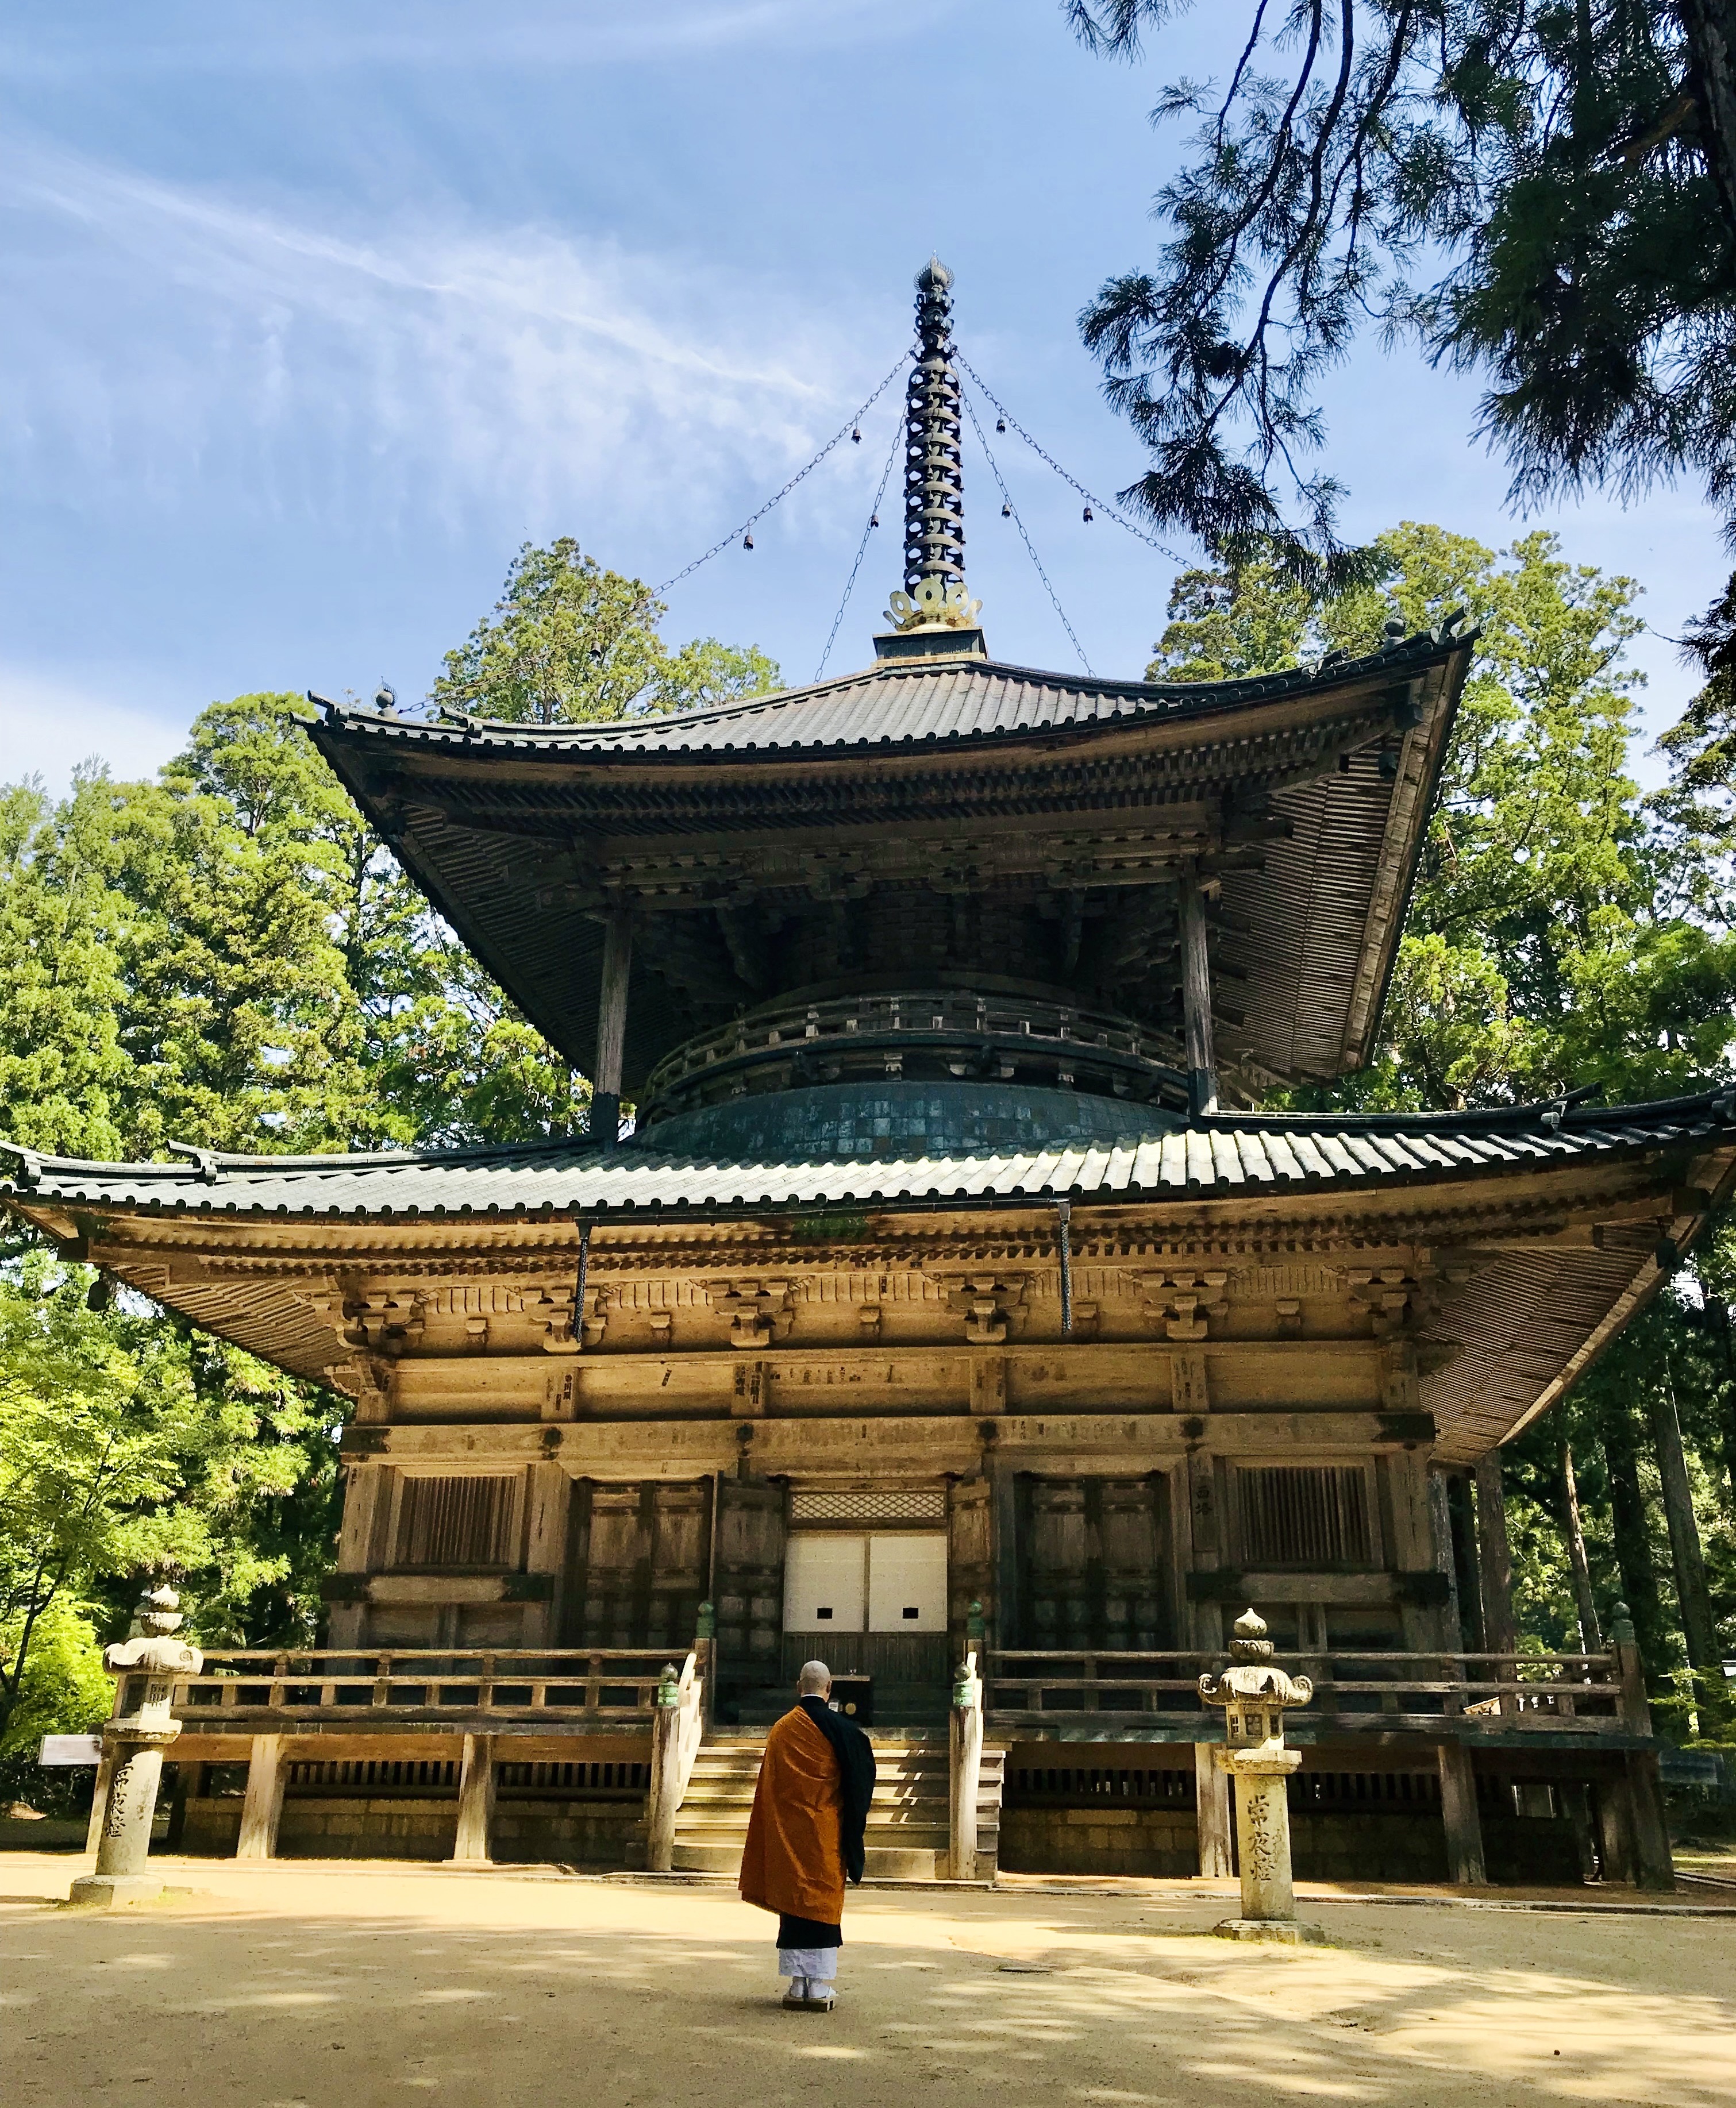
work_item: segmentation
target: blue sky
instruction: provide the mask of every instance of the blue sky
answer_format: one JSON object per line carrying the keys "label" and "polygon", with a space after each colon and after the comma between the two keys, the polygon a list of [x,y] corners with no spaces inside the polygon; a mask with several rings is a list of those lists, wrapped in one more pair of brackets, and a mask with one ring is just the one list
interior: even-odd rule
{"label": "blue sky", "polygon": [[[5,471],[0,777],[39,769],[52,785],[88,754],[129,773],[157,765],[205,701],[259,687],[425,693],[442,655],[491,605],[516,546],[570,532],[605,561],[658,582],[677,572],[796,470],[892,365],[909,335],[912,274],[933,248],[955,269],[960,344],[1020,419],[1089,487],[1107,496],[1139,471],[1139,451],[1103,403],[1075,318],[1103,277],[1151,256],[1146,205],[1176,148],[1144,119],[1162,79],[1216,64],[1211,10],[1184,20],[1135,70],[1093,61],[1071,43],[1053,0],[561,0],[278,5],[19,3],[2,29],[0,436]],[[798,681],[818,662],[892,436],[896,393],[767,523],[671,592],[667,633],[759,642]],[[1470,444],[1476,388],[1369,345],[1329,384],[1329,464],[1350,489],[1350,532],[1421,517],[1499,543],[1523,525],[1504,508],[1504,471]],[[1137,675],[1161,624],[1172,564],[1098,518],[1009,439],[995,443],[1042,559],[1097,669]],[[1719,586],[1729,565],[1697,492],[1595,501],[1544,514],[1572,559],[1635,574],[1646,585],[1648,717],[1662,725],[1690,688],[1667,638]],[[996,656],[1065,669],[1073,651],[976,456],[967,462],[968,570]],[[831,666],[862,664],[900,564],[895,505],[872,543]]]}

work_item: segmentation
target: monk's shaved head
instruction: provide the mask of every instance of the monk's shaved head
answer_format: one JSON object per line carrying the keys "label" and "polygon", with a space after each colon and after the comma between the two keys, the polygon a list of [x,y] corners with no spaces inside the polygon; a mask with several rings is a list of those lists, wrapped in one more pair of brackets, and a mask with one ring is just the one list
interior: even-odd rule
{"label": "monk's shaved head", "polygon": [[823,1697],[830,1690],[832,1680],[830,1670],[824,1663],[813,1660],[803,1665],[798,1676],[797,1693],[799,1696],[815,1696]]}

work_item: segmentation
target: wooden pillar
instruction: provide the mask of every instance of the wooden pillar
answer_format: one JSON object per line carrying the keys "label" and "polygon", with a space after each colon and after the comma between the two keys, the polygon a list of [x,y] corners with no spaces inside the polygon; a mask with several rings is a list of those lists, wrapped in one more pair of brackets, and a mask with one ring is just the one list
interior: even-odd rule
{"label": "wooden pillar", "polygon": [[1625,1767],[1620,1772],[1599,1777],[1594,1788],[1598,1849],[1605,1881],[1633,1884],[1636,1879],[1631,1799]]}
{"label": "wooden pillar", "polygon": [[452,1858],[455,1862],[488,1863],[491,1858],[492,1827],[495,1797],[495,1736],[467,1733],[463,1737],[457,1829]]}
{"label": "wooden pillar", "polygon": [[1657,1757],[1654,1750],[1628,1751],[1625,1763],[1632,1831],[1635,1885],[1643,1890],[1673,1892],[1676,1886]]}
{"label": "wooden pillar", "polygon": [[1197,878],[1190,867],[1184,875],[1179,885],[1182,950],[1182,982],[1186,1056],[1189,1072],[1190,1110],[1194,1115],[1216,1112],[1217,1088],[1212,1032],[1211,980],[1203,899]]}
{"label": "wooden pillar", "polygon": [[205,1768],[203,1763],[180,1761],[175,1764],[175,1777],[171,1795],[168,1828],[165,1840],[165,1850],[179,1853],[184,1840],[188,1802],[203,1796]]}
{"label": "wooden pillar", "polygon": [[254,1736],[250,1745],[248,1774],[236,1854],[237,1859],[270,1858],[275,1856],[286,1783],[282,1758],[283,1737],[279,1733]]}
{"label": "wooden pillar", "polygon": [[1479,1652],[1486,1644],[1483,1611],[1470,1474],[1459,1470],[1447,1473],[1447,1494],[1459,1607],[1464,1650]]}
{"label": "wooden pillar", "polygon": [[611,912],[606,923],[599,1001],[597,1052],[591,1107],[590,1139],[611,1147],[618,1137],[633,932],[629,911],[618,908]]}
{"label": "wooden pillar", "polygon": [[1460,1884],[1484,1885],[1488,1881],[1471,1751],[1456,1740],[1436,1745],[1444,1829],[1450,1878]]}
{"label": "wooden pillar", "polygon": [[990,1453],[985,1457],[991,1491],[994,1592],[992,1602],[994,1646],[1000,1651],[1020,1646],[1023,1637],[1019,1592],[1019,1547],[1017,1544],[1016,1473],[1010,1462]]}
{"label": "wooden pillar", "polygon": [[1219,1745],[1197,1743],[1193,1745],[1196,1777],[1196,1802],[1199,1876],[1216,1879],[1231,1878],[1234,1872],[1232,1844],[1231,1782],[1229,1773],[1215,1762]]}

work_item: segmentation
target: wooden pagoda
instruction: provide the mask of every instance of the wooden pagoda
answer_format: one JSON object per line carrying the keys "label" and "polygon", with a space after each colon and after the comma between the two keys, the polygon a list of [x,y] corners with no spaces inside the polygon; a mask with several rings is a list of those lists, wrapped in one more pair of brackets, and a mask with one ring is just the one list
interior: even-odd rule
{"label": "wooden pagoda", "polygon": [[213,1653],[182,1691],[177,1834],[188,1847],[729,1868],[760,1742],[803,1659],[822,1655],[884,1745],[870,1871],[1229,1872],[1230,1827],[1197,1682],[1248,1604],[1316,1683],[1292,1793],[1299,1874],[1669,1881],[1651,1727],[1629,1633],[1603,1652],[1517,1655],[1504,1603],[1487,1472],[1480,1547],[1469,1475],[1560,1394],[1660,1282],[1736,1178],[1736,1110],[1729,1094],[1612,1110],[1579,1103],[1421,1115],[1271,1115],[1246,1110],[1277,1084],[1340,1077],[1368,1059],[1474,633],[1452,623],[1359,658],[1235,683],[1171,685],[1068,678],[993,660],[966,588],[949,274],[923,272],[908,408],[906,574],[872,667],[838,679],[690,715],[539,728],[328,707],[312,736],[383,839],[548,1040],[596,1079],[592,1134],[533,1147],[266,1160],[192,1149],[175,1164],[87,1164],[11,1150],[0,1196],[61,1245],[226,1338],[352,1397],[342,1538],[323,1646],[308,1653]]}

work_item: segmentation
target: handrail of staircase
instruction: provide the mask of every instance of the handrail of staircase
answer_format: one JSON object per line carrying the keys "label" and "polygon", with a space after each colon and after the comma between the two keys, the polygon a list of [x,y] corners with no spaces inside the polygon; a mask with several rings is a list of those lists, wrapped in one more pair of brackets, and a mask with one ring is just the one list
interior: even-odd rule
{"label": "handrail of staircase", "polygon": [[666,1664],[657,1689],[653,1720],[652,1750],[647,1799],[647,1863],[650,1872],[667,1872],[673,1869],[675,1824],[708,1724],[710,1669],[712,1648],[711,1605],[701,1605],[695,1642],[678,1672],[674,1663]]}
{"label": "handrail of staircase", "polygon": [[980,1603],[972,1604],[967,1633],[969,1648],[957,1671],[951,1695],[949,1738],[950,1873],[954,1880],[975,1880],[976,1872],[978,1809],[984,1719],[984,1686],[978,1664],[985,1634]]}

